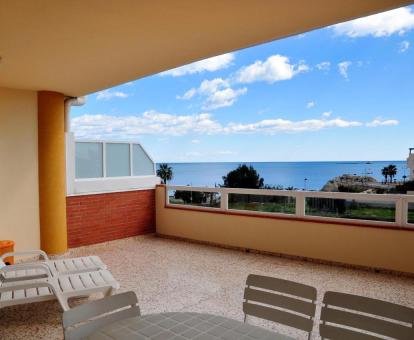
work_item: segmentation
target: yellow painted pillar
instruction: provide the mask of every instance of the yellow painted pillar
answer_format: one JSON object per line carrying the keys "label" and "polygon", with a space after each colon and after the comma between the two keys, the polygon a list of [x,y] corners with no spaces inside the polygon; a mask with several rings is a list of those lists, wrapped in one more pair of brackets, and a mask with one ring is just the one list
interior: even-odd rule
{"label": "yellow painted pillar", "polygon": [[56,92],[40,91],[38,94],[38,151],[39,173],[39,197],[40,229],[41,249],[50,254],[59,254],[67,251],[66,199],[65,176],[65,143],[64,126],[65,122],[64,111],[64,95]]}

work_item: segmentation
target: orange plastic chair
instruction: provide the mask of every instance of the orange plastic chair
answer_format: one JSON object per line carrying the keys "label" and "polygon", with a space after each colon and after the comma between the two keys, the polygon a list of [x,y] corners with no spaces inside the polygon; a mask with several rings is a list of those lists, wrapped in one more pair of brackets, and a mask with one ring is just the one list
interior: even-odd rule
{"label": "orange plastic chair", "polygon": [[[15,242],[10,240],[0,240],[0,256],[6,253],[13,252],[14,250],[14,248]],[[8,257],[4,259],[4,262],[7,264],[14,264],[14,258],[12,257]]]}

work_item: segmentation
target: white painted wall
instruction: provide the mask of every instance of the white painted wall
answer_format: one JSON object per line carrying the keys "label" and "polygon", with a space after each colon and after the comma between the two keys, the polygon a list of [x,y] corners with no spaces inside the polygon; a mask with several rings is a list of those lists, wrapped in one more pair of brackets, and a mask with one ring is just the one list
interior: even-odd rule
{"label": "white painted wall", "polygon": [[39,212],[38,183],[37,100],[37,93],[33,91],[16,90],[0,88],[0,239],[10,239],[16,241],[16,250],[38,249],[40,245]]}
{"label": "white painted wall", "polygon": [[414,153],[411,153],[407,159],[407,166],[410,170],[409,180],[414,180]]}
{"label": "white painted wall", "polygon": [[82,194],[87,194],[117,192],[139,190],[155,189],[156,185],[160,184],[160,178],[156,176],[137,176],[135,177],[118,177],[108,178],[86,179],[75,179],[73,186],[73,192],[66,194],[70,196]]}

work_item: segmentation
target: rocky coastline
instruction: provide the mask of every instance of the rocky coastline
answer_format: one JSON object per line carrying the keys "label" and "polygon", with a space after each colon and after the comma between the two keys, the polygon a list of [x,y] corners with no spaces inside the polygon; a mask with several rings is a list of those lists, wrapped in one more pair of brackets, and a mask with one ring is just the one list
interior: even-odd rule
{"label": "rocky coastline", "polygon": [[348,174],[345,174],[334,178],[330,180],[322,187],[321,191],[326,192],[336,192],[373,193],[384,193],[384,192],[394,188],[395,186],[391,184],[385,184],[378,182],[375,178],[368,176],[360,176]]}

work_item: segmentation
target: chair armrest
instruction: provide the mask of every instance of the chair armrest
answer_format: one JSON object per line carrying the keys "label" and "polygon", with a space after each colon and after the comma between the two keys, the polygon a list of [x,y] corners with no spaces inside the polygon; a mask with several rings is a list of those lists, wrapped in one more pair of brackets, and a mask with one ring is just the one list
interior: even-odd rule
{"label": "chair armrest", "polygon": [[47,255],[44,251],[40,250],[31,250],[29,251],[9,252],[2,255],[1,255],[0,259],[4,260],[5,258],[10,257],[29,256],[37,256],[41,257],[46,261],[50,260],[49,259]]}
{"label": "chair armrest", "polygon": [[16,264],[5,266],[0,269],[0,271],[6,272],[10,272],[20,270],[24,270],[37,269],[45,271],[49,273],[51,273],[51,271],[48,265],[43,263],[20,263]]}
{"label": "chair armrest", "polygon": [[33,288],[38,288],[45,287],[51,289],[54,295],[55,294],[56,296],[56,291],[55,287],[53,283],[44,281],[45,282],[39,282],[23,284],[19,284],[11,286],[1,287],[0,288],[0,293],[2,293],[10,291],[21,290]]}
{"label": "chair armrest", "polygon": [[[18,264],[2,267],[0,270],[0,278],[1,282],[6,283],[20,281],[25,281],[37,279],[48,278],[53,278],[53,273],[47,265],[42,263],[21,263],[23,264]],[[15,272],[22,270],[36,270],[41,272],[39,273],[29,275],[10,277],[6,277],[5,274]]]}

